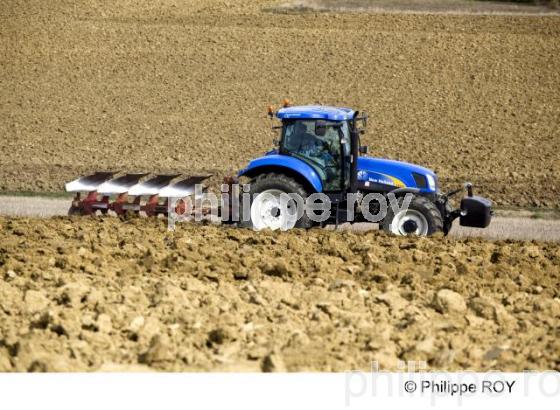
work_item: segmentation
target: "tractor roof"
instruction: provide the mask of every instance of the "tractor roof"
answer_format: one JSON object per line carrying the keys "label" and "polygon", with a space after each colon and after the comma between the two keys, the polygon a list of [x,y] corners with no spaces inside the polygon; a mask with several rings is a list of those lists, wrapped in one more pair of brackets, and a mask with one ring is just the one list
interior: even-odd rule
{"label": "tractor roof", "polygon": [[321,119],[335,121],[340,121],[352,119],[354,115],[355,111],[349,108],[335,107],[316,105],[309,105],[305,106],[296,106],[281,108],[275,115],[280,119]]}

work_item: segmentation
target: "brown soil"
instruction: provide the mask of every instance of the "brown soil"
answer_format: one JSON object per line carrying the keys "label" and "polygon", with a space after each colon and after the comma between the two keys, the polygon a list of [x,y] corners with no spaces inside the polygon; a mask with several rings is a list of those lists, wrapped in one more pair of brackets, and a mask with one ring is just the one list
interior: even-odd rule
{"label": "brown soil", "polygon": [[247,370],[332,371],[369,368],[371,360],[378,360],[383,369],[395,369],[399,360],[425,360],[430,369],[560,370],[560,246],[554,243],[534,242],[395,238],[378,232],[358,233],[317,230],[270,233],[180,223],[176,232],[167,232],[165,221],[156,219],[76,218],[47,219],[0,218],[0,371],[131,370],[243,371]]}
{"label": "brown soil", "polygon": [[560,190],[560,128],[560,17],[339,14],[320,13],[282,14],[265,12],[278,3],[264,0],[228,2],[215,0],[136,2],[8,0],[0,4],[0,157],[0,190],[56,191],[79,174],[102,169],[229,173],[269,148],[273,137],[265,114],[266,106],[288,96],[296,103],[321,103],[352,106],[368,111],[372,118],[366,138],[374,155],[411,161],[437,169],[447,188],[469,179],[499,205],[557,207]]}

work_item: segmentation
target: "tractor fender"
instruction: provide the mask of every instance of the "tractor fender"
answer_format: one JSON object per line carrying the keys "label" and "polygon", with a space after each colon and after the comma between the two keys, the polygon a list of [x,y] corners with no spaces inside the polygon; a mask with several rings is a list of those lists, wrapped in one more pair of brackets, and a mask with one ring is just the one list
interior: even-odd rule
{"label": "tractor fender", "polygon": [[402,188],[397,188],[390,191],[389,192],[389,193],[393,193],[396,196],[403,194],[410,193],[414,194],[418,194],[422,191],[418,188],[404,187]]}
{"label": "tractor fender", "polygon": [[295,179],[303,185],[309,190],[316,192],[322,192],[322,182],[320,177],[316,171],[309,165],[300,159],[285,155],[273,154],[269,154],[250,161],[247,167],[239,171],[238,177],[244,176],[249,177],[253,177],[260,174],[272,172],[282,173]]}

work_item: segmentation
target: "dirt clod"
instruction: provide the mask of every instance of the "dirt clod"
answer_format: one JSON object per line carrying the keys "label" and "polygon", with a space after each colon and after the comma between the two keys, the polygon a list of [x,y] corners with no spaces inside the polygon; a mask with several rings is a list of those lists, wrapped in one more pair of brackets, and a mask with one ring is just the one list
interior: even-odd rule
{"label": "dirt clod", "polygon": [[272,352],[264,357],[262,361],[261,368],[262,372],[286,372],[287,370],[283,361],[280,355],[276,352]]}
{"label": "dirt clod", "polygon": [[463,297],[459,294],[451,290],[447,289],[443,289],[438,291],[434,298],[434,305],[435,309],[442,313],[462,313],[466,311],[467,307],[466,303]]}
{"label": "dirt clod", "polygon": [[35,313],[40,312],[47,308],[50,303],[49,299],[46,296],[44,292],[40,291],[29,290],[25,294],[24,302],[27,310],[31,315]]}

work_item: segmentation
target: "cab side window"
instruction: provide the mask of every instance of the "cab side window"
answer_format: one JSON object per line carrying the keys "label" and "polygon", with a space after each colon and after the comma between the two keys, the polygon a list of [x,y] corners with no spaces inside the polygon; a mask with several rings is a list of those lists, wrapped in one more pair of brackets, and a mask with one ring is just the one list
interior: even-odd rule
{"label": "cab side window", "polygon": [[285,124],[282,148],[282,152],[298,157],[314,168],[320,176],[323,182],[324,189],[327,191],[337,190],[341,188],[341,150],[340,139],[341,127],[333,127],[331,121],[324,136],[317,135],[315,132],[315,120],[297,120]]}

